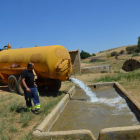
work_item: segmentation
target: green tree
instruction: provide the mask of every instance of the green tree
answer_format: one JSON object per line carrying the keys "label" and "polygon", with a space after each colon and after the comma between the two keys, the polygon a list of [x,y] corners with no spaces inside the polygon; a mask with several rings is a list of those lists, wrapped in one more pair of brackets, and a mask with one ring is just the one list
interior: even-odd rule
{"label": "green tree", "polygon": [[111,56],[113,56],[118,55],[116,51],[112,51],[114,52],[111,52]]}
{"label": "green tree", "polygon": [[132,54],[134,52],[135,48],[134,46],[132,47],[126,47],[126,50],[127,54]]}
{"label": "green tree", "polygon": [[127,54],[139,53],[140,51],[140,47],[139,49],[138,45],[135,45],[131,47],[126,47],[126,50]]}
{"label": "green tree", "polygon": [[140,51],[139,47],[137,46],[135,46],[134,51],[135,53],[139,53]]}
{"label": "green tree", "polygon": [[95,56],[97,55],[93,53],[91,56]]}
{"label": "green tree", "polygon": [[80,54],[81,58],[83,59],[87,58],[91,56],[89,53],[82,50]]}
{"label": "green tree", "polygon": [[140,51],[140,35],[138,38],[138,47]]}
{"label": "green tree", "polygon": [[126,51],[123,50],[121,50],[119,54],[122,54]]}

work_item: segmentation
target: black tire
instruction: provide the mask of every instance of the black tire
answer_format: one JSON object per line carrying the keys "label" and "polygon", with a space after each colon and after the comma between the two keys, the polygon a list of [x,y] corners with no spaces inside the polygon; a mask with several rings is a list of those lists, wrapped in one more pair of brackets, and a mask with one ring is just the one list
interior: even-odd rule
{"label": "black tire", "polygon": [[47,86],[47,90],[54,91],[58,91],[61,87],[61,81],[57,79],[52,79],[53,81],[53,85],[51,85]]}
{"label": "black tire", "polygon": [[10,75],[8,78],[8,87],[11,92],[15,92],[18,93],[18,85],[17,87],[18,83],[18,75]]}
{"label": "black tire", "polygon": [[22,95],[24,95],[24,90],[22,89],[21,82],[21,75],[18,80],[18,84],[17,85],[19,94]]}

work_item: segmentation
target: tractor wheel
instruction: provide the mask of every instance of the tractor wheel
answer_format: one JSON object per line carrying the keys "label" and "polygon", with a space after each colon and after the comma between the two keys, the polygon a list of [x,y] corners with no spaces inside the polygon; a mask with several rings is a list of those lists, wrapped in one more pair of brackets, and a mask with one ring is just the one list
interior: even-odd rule
{"label": "tractor wheel", "polygon": [[18,87],[18,91],[20,95],[24,95],[24,90],[22,89],[21,82],[21,75],[18,80],[18,85],[17,85]]}
{"label": "tractor wheel", "polygon": [[17,87],[18,83],[18,76],[16,75],[10,75],[8,79],[8,87],[11,92],[16,92],[17,94],[18,90],[18,85]]}
{"label": "tractor wheel", "polygon": [[47,90],[54,91],[58,91],[61,87],[61,81],[57,79],[53,79],[52,82],[53,80],[53,84],[48,86],[47,85]]}

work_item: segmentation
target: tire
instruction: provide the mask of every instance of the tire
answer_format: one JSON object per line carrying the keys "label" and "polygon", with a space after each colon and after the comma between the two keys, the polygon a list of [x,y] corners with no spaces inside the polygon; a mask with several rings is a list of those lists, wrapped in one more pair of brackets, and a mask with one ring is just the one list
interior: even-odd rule
{"label": "tire", "polygon": [[18,76],[16,75],[10,75],[8,78],[8,87],[11,92],[15,92],[18,93],[18,85],[17,87],[18,83]]}
{"label": "tire", "polygon": [[54,91],[58,91],[61,87],[61,81],[57,79],[53,79],[53,85],[51,85],[47,86],[47,90]]}
{"label": "tire", "polygon": [[17,89],[18,87],[18,92],[20,95],[24,95],[24,90],[22,89],[21,82],[21,75],[18,80]]}

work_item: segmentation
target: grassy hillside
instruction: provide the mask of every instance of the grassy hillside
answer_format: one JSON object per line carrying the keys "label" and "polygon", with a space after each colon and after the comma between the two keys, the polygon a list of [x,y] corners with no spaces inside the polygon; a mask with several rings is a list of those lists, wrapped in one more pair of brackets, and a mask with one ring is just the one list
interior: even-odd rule
{"label": "grassy hillside", "polygon": [[102,53],[96,53],[96,56],[103,56],[107,54],[105,53],[110,53],[114,51],[119,52],[122,50],[126,50],[126,47],[138,46],[136,45],[129,45],[127,46],[123,46],[119,47],[106,50],[102,51],[100,52]]}

